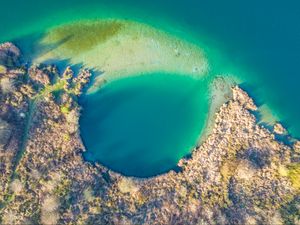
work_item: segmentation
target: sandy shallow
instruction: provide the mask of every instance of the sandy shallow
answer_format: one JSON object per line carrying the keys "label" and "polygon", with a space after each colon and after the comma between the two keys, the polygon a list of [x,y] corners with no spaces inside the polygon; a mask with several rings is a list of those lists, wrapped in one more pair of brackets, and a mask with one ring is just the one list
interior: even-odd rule
{"label": "sandy shallow", "polygon": [[[146,73],[160,72],[173,73],[197,77],[201,77],[207,73],[209,68],[207,60],[202,50],[197,46],[186,41],[144,24],[129,21],[117,20],[102,20],[100,21],[88,21],[69,24],[50,30],[42,41],[42,45],[57,45],[52,50],[36,58],[35,62],[39,63],[55,59],[58,60],[69,60],[71,64],[82,64],[87,67],[99,71],[100,76],[96,78],[94,87],[89,88],[91,92],[105,80],[115,79],[121,76],[128,76]],[[105,38],[99,38],[98,34],[103,37],[103,33]]]}

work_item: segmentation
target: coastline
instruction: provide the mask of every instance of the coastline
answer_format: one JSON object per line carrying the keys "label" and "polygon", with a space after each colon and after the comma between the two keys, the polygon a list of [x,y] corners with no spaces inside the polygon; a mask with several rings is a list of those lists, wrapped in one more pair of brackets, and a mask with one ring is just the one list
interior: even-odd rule
{"label": "coastline", "polygon": [[[96,23],[100,21],[107,23],[117,21],[128,25],[125,32],[119,35],[126,37],[129,32],[135,33],[141,28],[147,37],[151,37],[153,33],[158,31],[159,35],[154,35],[154,39],[157,39],[160,44],[167,46],[169,42],[176,40],[179,46],[182,46],[182,51],[194,49],[194,53],[195,60],[192,64],[203,62],[203,68],[198,72],[191,71],[194,67],[178,57],[178,62],[172,57],[177,54],[175,46],[168,46],[167,51],[163,50],[151,49],[146,53],[149,57],[144,60],[140,61],[135,65],[130,64],[139,58],[143,58],[145,46],[141,44],[140,48],[143,49],[137,56],[132,55],[124,56],[128,60],[122,62],[123,52],[129,52],[133,49],[126,49],[125,46],[133,46],[134,44],[130,43],[128,39],[120,37],[112,37],[111,42],[106,44],[106,48],[100,45],[94,50],[80,56],[75,56],[72,62],[71,57],[64,47],[55,51],[51,51],[45,55],[32,61],[37,63],[45,61],[48,63],[59,63],[63,62],[62,68],[69,64],[73,64],[73,66],[78,68],[82,66],[90,68],[96,74],[93,87],[88,88],[90,93],[96,91],[104,83],[110,80],[118,79],[120,76],[133,76],[156,72],[174,73],[196,77],[205,77],[210,76],[212,80],[218,74],[234,73],[229,76],[233,79],[239,80],[239,82],[244,82],[254,74],[244,74],[240,80],[237,74],[246,72],[244,67],[243,72],[236,68],[232,67],[231,63],[224,61],[216,51],[202,44],[194,42],[190,44],[180,36],[178,38],[175,33],[162,31],[158,28],[152,27],[141,22],[134,22],[130,20],[115,19],[108,19],[104,17],[99,20],[93,20],[89,19],[70,22],[48,30],[52,34],[56,29],[63,29],[73,24],[83,24],[83,28],[87,24],[92,23]],[[276,122],[281,121],[278,117],[272,118],[271,114],[274,114],[274,109],[268,109],[269,105],[263,105],[261,109],[262,118],[262,122],[273,126],[276,119]],[[173,55],[168,60],[152,63],[153,59],[157,57],[158,52],[166,52],[158,57],[165,59],[167,55]],[[97,68],[99,55],[101,56],[110,55],[109,60],[102,58],[103,65]],[[46,35],[42,42],[47,46],[48,41],[51,43],[51,36],[48,32],[48,40]],[[294,134],[295,128],[288,122],[288,130]],[[92,59],[89,65],[82,64],[87,58]],[[123,42],[124,46],[119,47],[114,44],[117,42]],[[148,40],[146,39],[141,39],[142,43]],[[177,65],[185,65],[182,69]],[[280,118],[287,120],[282,114]],[[129,63],[131,68],[127,70]],[[191,59],[185,58],[188,62]],[[249,83],[255,83],[253,80]],[[225,68],[222,67],[223,63]],[[114,49],[112,52],[110,49]],[[119,64],[114,62],[120,62]],[[247,68],[247,71],[251,69]]]}
{"label": "coastline", "polygon": [[234,78],[223,76],[221,75],[214,78],[209,86],[210,91],[209,96],[210,101],[209,106],[208,115],[206,120],[206,124],[201,133],[198,140],[197,145],[201,145],[208,137],[213,131],[216,116],[221,106],[227,102],[232,98],[232,93],[231,88],[237,84]]}
{"label": "coastline", "polygon": [[[276,222],[286,219],[287,214],[278,212],[297,200],[299,189],[297,182],[298,175],[293,172],[299,155],[296,150],[279,142],[274,138],[274,134],[256,124],[255,116],[250,111],[257,109],[251,98],[240,88],[236,87],[232,89],[232,98],[222,105],[216,116],[213,131],[201,145],[192,152],[191,158],[181,160],[179,164],[181,168],[180,172],[171,171],[155,177],[142,179],[122,176],[97,163],[93,165],[83,160],[82,155],[83,146],[76,121],[79,115],[75,113],[72,118],[70,112],[78,112],[81,108],[73,101],[69,112],[62,109],[60,104],[65,105],[66,103],[57,103],[53,97],[43,97],[37,105],[28,136],[25,153],[16,167],[18,175],[10,185],[6,184],[4,193],[13,194],[13,198],[8,201],[0,211],[0,215],[4,222],[22,223],[37,211],[32,209],[38,208],[40,213],[35,217],[35,222],[48,220],[63,223],[67,221],[76,223],[81,222],[90,222],[102,224],[113,220],[113,224],[127,223],[138,224],[157,223],[168,224],[175,220],[177,223],[222,221],[226,223],[257,221],[261,218],[274,224],[274,218],[276,214]],[[55,201],[55,208],[50,210],[44,206],[47,201]],[[23,212],[24,203],[32,207]],[[8,169],[6,173],[10,174],[9,168],[9,161],[5,161]],[[35,79],[40,70],[30,76]],[[21,185],[22,191],[16,188],[16,184]],[[261,204],[258,205],[250,199],[255,199]],[[67,203],[68,198],[72,198],[72,204]],[[16,212],[17,216],[11,217],[11,212]],[[68,76],[70,69],[62,77]],[[26,182],[27,186],[23,186],[22,182]],[[7,152],[8,144],[3,153]],[[8,196],[1,195],[1,199]],[[67,102],[72,100],[66,98]]]}
{"label": "coastline", "polygon": [[[300,142],[295,141],[293,147],[284,144],[276,139],[274,133],[258,125],[255,117],[252,112],[256,110],[253,100],[243,90],[236,86],[231,89],[232,97],[221,106],[216,115],[212,132],[202,144],[194,149],[190,158],[179,160],[180,172],[170,171],[162,175],[146,179],[142,179],[122,176],[97,163],[93,165],[83,160],[82,153],[84,149],[78,127],[78,120],[80,109],[75,96],[80,96],[82,88],[87,84],[91,74],[85,70],[76,78],[70,67],[61,75],[54,66],[41,65],[22,70],[21,66],[6,66],[7,70],[1,73],[1,78],[12,82],[13,91],[3,93],[3,86],[1,86],[1,116],[16,130],[23,131],[23,117],[27,112],[28,103],[35,96],[41,97],[32,116],[32,122],[28,129],[28,136],[24,153],[16,166],[14,158],[18,154],[19,132],[12,132],[4,144],[0,156],[4,163],[1,172],[0,216],[3,223],[19,223],[51,221],[55,223],[86,223],[91,222],[101,224],[110,223],[153,224],[157,223],[166,224],[175,222],[181,224],[189,222],[198,223],[249,223],[262,221],[272,224],[279,224],[289,221],[297,221],[297,212],[291,214],[288,208],[300,205],[299,192]],[[17,55],[11,54],[12,45],[5,45],[2,50],[10,52],[9,57]],[[55,98],[53,91],[61,90],[59,101]],[[20,77],[27,78],[25,83],[15,82]],[[44,206],[49,202],[55,205],[50,209]],[[13,180],[8,179],[16,172],[18,174]],[[52,81],[50,77],[58,77]],[[12,60],[16,65],[18,60]]]}

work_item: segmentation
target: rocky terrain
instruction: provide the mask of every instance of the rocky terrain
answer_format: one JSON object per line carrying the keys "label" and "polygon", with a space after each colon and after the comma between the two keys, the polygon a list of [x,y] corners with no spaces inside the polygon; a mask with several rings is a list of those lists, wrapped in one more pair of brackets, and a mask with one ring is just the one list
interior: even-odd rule
{"label": "rocky terrain", "polygon": [[292,145],[286,145],[277,140],[286,132],[282,125],[276,124],[274,132],[258,125],[254,113],[257,109],[251,98],[239,87],[232,87],[232,97],[227,103],[222,105],[215,117],[215,122],[212,132],[200,146],[194,149],[190,157],[181,160],[178,165],[179,170],[148,179],[140,179],[122,176],[98,164],[94,165],[83,160],[81,153],[85,150],[80,137],[78,121],[81,109],[77,101],[84,87],[89,81],[91,73],[83,69],[76,76],[69,66],[62,74],[55,66],[39,65],[27,66],[20,63],[20,51],[11,43],[0,44],[0,224],[7,224],[271,224],[300,224],[300,142],[295,140]]}

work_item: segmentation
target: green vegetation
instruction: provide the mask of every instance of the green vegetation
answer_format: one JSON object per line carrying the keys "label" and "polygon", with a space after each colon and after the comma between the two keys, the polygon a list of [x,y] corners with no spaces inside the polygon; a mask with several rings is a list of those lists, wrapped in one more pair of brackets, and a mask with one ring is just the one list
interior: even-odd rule
{"label": "green vegetation", "polygon": [[61,197],[67,196],[67,195],[69,192],[71,184],[71,181],[69,179],[65,178],[63,178],[61,183],[58,185],[54,191],[55,195]]}
{"label": "green vegetation", "polygon": [[70,111],[69,107],[66,105],[62,105],[64,106],[60,106],[62,107],[60,108],[62,113],[64,114],[68,114]]}
{"label": "green vegetation", "polygon": [[298,190],[300,190],[300,163],[294,163],[288,166],[288,171],[287,175],[291,181],[293,185],[294,188]]}
{"label": "green vegetation", "polygon": [[2,73],[6,73],[7,69],[4,65],[0,65],[0,75]]}
{"label": "green vegetation", "polygon": [[70,135],[68,134],[64,134],[63,138],[65,141],[69,141],[70,139]]}
{"label": "green vegetation", "polygon": [[104,42],[110,38],[115,35],[122,29],[123,25],[121,22],[113,21],[107,21],[103,22],[76,23],[60,27],[50,32],[50,40],[61,45],[60,47],[62,47],[74,54],[79,53],[90,50],[96,46],[96,45]]}
{"label": "green vegetation", "polygon": [[42,96],[46,96],[51,93],[59,91],[63,89],[67,82],[66,80],[60,79],[55,83],[56,84],[44,86],[46,87],[37,95],[34,97],[37,98]]}

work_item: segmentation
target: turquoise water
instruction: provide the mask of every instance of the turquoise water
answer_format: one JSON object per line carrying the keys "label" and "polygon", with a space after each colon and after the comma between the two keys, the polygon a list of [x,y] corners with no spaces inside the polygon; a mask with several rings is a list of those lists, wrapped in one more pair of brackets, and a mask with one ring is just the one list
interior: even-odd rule
{"label": "turquoise water", "polygon": [[80,0],[24,1],[10,0],[12,1],[0,1],[2,10],[0,14],[0,41],[14,40],[31,54],[29,42],[38,40],[41,34],[49,28],[65,22],[87,18],[115,17],[132,19],[142,22],[148,23],[199,44],[206,52],[211,68],[211,75],[224,74],[233,74],[241,80],[241,84],[255,99],[262,108],[267,105],[270,109],[272,114],[282,122],[294,136],[300,137],[300,98],[299,91],[300,77],[298,68],[300,56],[300,3],[296,1],[264,1],[254,0],[249,2],[234,0],[229,2],[214,0],[210,1],[198,0],[174,1],[168,0],[162,1],[154,0],[150,1],[140,0],[118,0],[114,1],[108,0]]}
{"label": "turquoise water", "polygon": [[205,124],[208,105],[207,84],[203,81],[184,76],[165,74],[150,74],[141,76],[120,79],[112,82],[103,87],[96,93],[83,97],[82,102],[83,110],[80,122],[80,131],[85,145],[88,150],[84,155],[87,160],[100,162],[105,165],[114,170],[130,176],[147,177],[160,174],[174,168],[179,160],[183,157],[189,154],[190,150],[196,145],[200,134]]}

